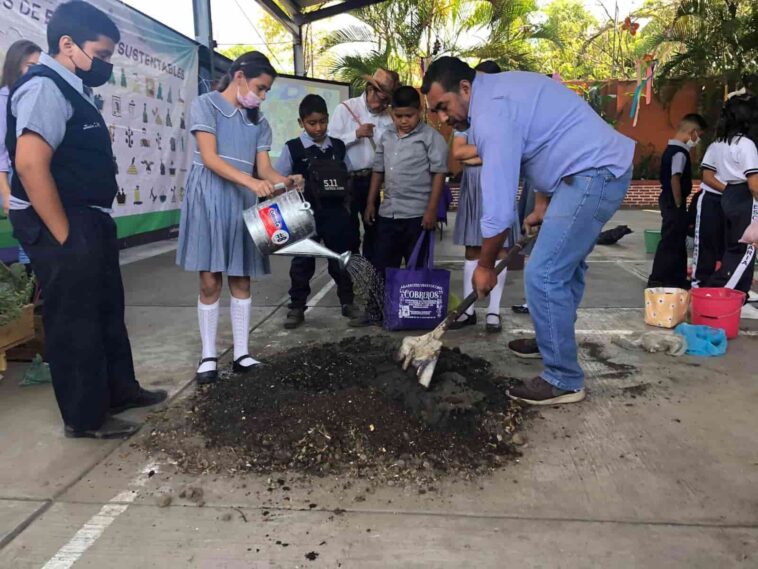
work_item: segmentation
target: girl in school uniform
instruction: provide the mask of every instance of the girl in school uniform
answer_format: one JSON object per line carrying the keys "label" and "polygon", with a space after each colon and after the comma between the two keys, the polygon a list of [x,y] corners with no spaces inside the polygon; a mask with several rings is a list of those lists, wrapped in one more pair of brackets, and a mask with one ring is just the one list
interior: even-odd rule
{"label": "girl in school uniform", "polygon": [[717,129],[717,139],[707,150],[702,162],[703,180],[708,187],[722,191],[721,204],[725,220],[725,250],[720,269],[708,280],[708,286],[732,288],[749,294],[753,278],[756,249],[753,244],[740,243],[743,234],[752,221],[758,218],[758,149],[755,144],[758,139],[758,102],[754,96],[739,95],[731,98],[725,103]]}
{"label": "girl in school uniform", "polygon": [[[482,241],[480,222],[482,215],[482,197],[480,183],[481,166],[482,162],[477,153],[476,147],[468,142],[468,131],[455,131],[451,152],[454,158],[463,163],[463,172],[461,180],[459,208],[457,212],[453,236],[454,243],[465,247],[463,294],[467,296],[473,291],[472,278],[477,265],[481,249]],[[486,332],[496,333],[502,330],[500,311],[500,305],[506,278],[507,268],[498,275],[497,285],[490,294],[486,320]],[[449,327],[453,330],[477,324],[476,313],[473,306]],[[503,251],[499,258],[504,258],[507,248],[513,246],[520,237],[520,228],[517,216]],[[501,73],[500,67],[494,61],[486,61],[479,64],[474,70],[485,73]]]}
{"label": "girl in school uniform", "polygon": [[197,383],[211,383],[218,378],[216,339],[223,274],[226,273],[232,298],[230,306],[234,344],[234,372],[247,373],[260,362],[249,356],[248,343],[251,303],[250,280],[270,273],[269,260],[259,252],[246,229],[242,217],[243,210],[256,205],[258,199],[272,195],[274,184],[281,183],[291,186],[294,179],[281,176],[273,169],[269,155],[273,132],[258,108],[278,75],[266,57],[258,52],[247,52],[233,62],[217,90],[200,96],[193,102],[190,113],[190,129],[195,139],[194,160],[187,180],[187,193],[182,206],[177,261],[185,270],[199,272],[200,290],[197,307],[202,347],[202,355],[196,376]]}
{"label": "girl in school uniform", "polygon": [[[41,52],[41,47],[28,40],[17,40],[8,49],[0,78],[0,205],[4,214],[8,215],[10,207],[11,188],[10,184],[11,164],[5,140],[7,129],[7,109],[10,90],[15,83],[27,72],[30,67],[38,62]],[[28,267],[30,260],[20,245],[18,249],[19,261]]]}

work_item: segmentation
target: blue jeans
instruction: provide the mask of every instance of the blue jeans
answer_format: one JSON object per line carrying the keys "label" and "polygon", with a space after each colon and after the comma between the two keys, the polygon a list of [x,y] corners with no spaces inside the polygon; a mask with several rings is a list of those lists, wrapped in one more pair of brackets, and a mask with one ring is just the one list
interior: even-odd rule
{"label": "blue jeans", "polygon": [[587,170],[564,179],[555,190],[526,269],[525,279],[530,312],[535,328],[537,342],[545,367],[541,377],[559,389],[574,391],[583,389],[584,373],[578,363],[574,325],[585,287],[586,259],[592,250],[603,227],[620,207],[629,186],[631,169],[617,179],[607,168]]}

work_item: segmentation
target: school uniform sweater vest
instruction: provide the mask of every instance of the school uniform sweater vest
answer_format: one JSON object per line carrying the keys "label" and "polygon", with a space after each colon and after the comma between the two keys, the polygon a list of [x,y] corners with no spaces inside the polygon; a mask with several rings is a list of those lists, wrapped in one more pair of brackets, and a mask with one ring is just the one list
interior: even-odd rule
{"label": "school uniform sweater vest", "polygon": [[[66,125],[66,133],[61,143],[53,153],[50,169],[64,208],[93,206],[110,208],[118,191],[114,159],[109,131],[99,111],[61,77],[51,69],[43,65],[35,65],[14,87],[13,91],[34,77],[45,77],[52,80],[73,108],[73,113]],[[10,112],[10,108],[13,92],[8,101],[8,129],[6,141],[12,164],[15,169],[17,143],[16,128],[16,119]],[[28,196],[18,175],[12,177],[12,196],[28,202]]]}
{"label": "school uniform sweater vest", "polygon": [[680,146],[674,145],[668,145],[661,157],[660,172],[660,181],[662,189],[661,198],[670,204],[671,208],[675,206],[673,197],[671,179],[672,181],[672,175],[671,171],[673,158],[678,153],[684,154],[685,160],[685,166],[680,178],[680,183],[683,202],[684,204],[692,189],[692,167],[690,154],[688,150]]}
{"label": "school uniform sweater vest", "polygon": [[323,149],[315,145],[306,148],[300,138],[292,139],[286,142],[290,154],[292,165],[292,173],[302,175],[306,181],[306,185],[304,194],[307,200],[324,205],[335,205],[335,203],[342,204],[343,200],[338,201],[333,199],[327,200],[317,200],[313,195],[311,188],[309,188],[309,169],[311,160],[332,160],[344,166],[346,154],[346,145],[339,139],[329,137],[332,146]]}
{"label": "school uniform sweater vest", "polygon": [[341,140],[335,138],[329,137],[332,146],[322,149],[315,145],[305,148],[300,138],[290,140],[286,143],[290,152],[293,174],[299,174],[307,179],[308,175],[308,168],[311,159],[333,160],[341,164],[345,162],[346,148],[344,144]]}

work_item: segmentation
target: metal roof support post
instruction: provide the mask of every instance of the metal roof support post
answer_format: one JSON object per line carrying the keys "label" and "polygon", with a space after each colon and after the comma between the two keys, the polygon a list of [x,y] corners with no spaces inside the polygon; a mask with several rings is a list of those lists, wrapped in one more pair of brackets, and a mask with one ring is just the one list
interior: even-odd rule
{"label": "metal roof support post", "polygon": [[210,53],[210,77],[214,77],[214,67],[213,54],[215,47],[212,28],[211,5],[210,0],[192,0],[194,20],[195,36],[196,41],[207,48]]}
{"label": "metal roof support post", "polygon": [[299,34],[293,34],[293,50],[294,74],[298,76],[306,76],[303,42],[303,26],[298,26]]}

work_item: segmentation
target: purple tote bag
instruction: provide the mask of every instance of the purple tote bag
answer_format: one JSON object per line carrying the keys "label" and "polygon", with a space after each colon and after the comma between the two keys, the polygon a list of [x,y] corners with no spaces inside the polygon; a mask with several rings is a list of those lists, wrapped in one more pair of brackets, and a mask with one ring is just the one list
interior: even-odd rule
{"label": "purple tote bag", "polygon": [[[435,328],[445,317],[447,313],[450,282],[450,271],[434,268],[434,254],[435,240],[432,232],[424,231],[418,239],[406,269],[387,268],[384,298],[384,327],[388,330],[429,330]],[[419,262],[420,251],[426,239],[429,244],[425,261]]]}

